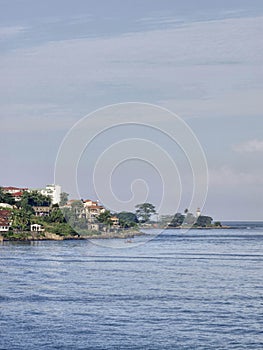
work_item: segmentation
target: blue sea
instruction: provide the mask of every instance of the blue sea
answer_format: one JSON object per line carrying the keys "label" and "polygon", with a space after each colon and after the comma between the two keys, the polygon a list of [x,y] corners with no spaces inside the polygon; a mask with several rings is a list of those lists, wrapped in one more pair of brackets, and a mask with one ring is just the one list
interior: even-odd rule
{"label": "blue sea", "polygon": [[157,231],[148,230],[146,236],[136,237],[131,242],[123,240],[65,241],[59,242],[51,241],[28,243],[5,243],[0,245],[0,350],[79,349],[147,349],[151,350],[180,349],[247,349],[263,349],[263,223],[234,223],[235,229],[225,230],[193,230],[183,233],[179,230],[168,230],[156,235]]}

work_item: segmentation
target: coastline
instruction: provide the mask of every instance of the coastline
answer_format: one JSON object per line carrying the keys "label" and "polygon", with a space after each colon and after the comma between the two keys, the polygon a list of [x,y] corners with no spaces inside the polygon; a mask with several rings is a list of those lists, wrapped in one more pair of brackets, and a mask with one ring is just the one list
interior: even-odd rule
{"label": "coastline", "polygon": [[22,232],[18,232],[12,237],[5,237],[0,234],[0,243],[5,242],[23,242],[46,241],[54,241],[77,240],[101,239],[126,239],[133,238],[136,236],[141,236],[146,234],[139,230],[124,230],[126,231],[112,232],[107,233],[103,232],[96,234],[78,235],[80,234],[72,235],[66,235],[64,236],[48,232],[36,233],[28,232],[26,231]]}

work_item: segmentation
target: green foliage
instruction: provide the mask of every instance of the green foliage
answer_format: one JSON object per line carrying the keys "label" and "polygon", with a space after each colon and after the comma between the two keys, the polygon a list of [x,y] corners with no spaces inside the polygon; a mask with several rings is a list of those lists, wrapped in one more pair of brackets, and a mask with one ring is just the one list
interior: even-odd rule
{"label": "green foliage", "polygon": [[76,234],[75,230],[67,223],[54,223],[52,224],[45,224],[44,226],[46,231],[62,236],[68,236]]}
{"label": "green foliage", "polygon": [[217,227],[222,227],[222,225],[220,221],[217,221],[213,224]]}
{"label": "green foliage", "polygon": [[208,227],[212,225],[212,221],[213,221],[212,217],[206,216],[204,216],[200,215],[197,220],[196,222],[196,226],[204,227]]}
{"label": "green foliage", "polygon": [[141,223],[146,223],[150,221],[150,219],[151,215],[156,213],[154,205],[153,205],[150,203],[144,203],[136,205],[136,214]]}
{"label": "green foliage", "polygon": [[32,207],[33,206],[50,206],[51,202],[51,198],[47,196],[43,195],[37,191],[34,191],[30,192],[24,192],[22,196],[21,200],[19,204],[22,208],[26,208],[28,205]]}
{"label": "green foliage", "polygon": [[30,229],[31,220],[32,214],[24,209],[24,208],[20,209],[14,209],[12,212],[12,217],[11,215],[12,221],[12,228],[22,231],[29,231]]}
{"label": "green foliage", "polygon": [[67,204],[68,200],[68,198],[69,194],[65,192],[62,192],[60,196],[60,205],[63,206]]}
{"label": "green foliage", "polygon": [[54,206],[51,211],[50,215],[45,217],[45,221],[47,222],[62,223],[66,222],[65,218],[62,212],[59,207]]}
{"label": "green foliage", "polygon": [[169,226],[177,227],[182,225],[184,221],[185,217],[185,216],[180,213],[176,213],[170,223]]}
{"label": "green foliage", "polygon": [[111,218],[111,214],[109,210],[105,210],[107,211],[101,213],[97,216],[97,220],[102,223],[106,225],[107,226],[111,226],[113,224]]}
{"label": "green foliage", "polygon": [[115,215],[119,218],[119,220],[120,226],[124,228],[134,227],[136,226],[138,222],[138,218],[137,218],[136,214],[135,214],[131,212],[121,212]]}
{"label": "green foliage", "polygon": [[196,227],[208,227],[212,225],[212,223],[213,219],[211,217],[207,216],[200,216],[197,218],[191,213],[187,211],[185,216],[180,213],[176,213],[171,222],[169,225],[170,226],[174,227],[178,227],[184,224],[187,225],[193,225]]}
{"label": "green foliage", "polygon": [[4,192],[2,187],[0,187],[0,203],[6,203],[12,205],[16,204],[14,199],[10,193],[6,193]]}

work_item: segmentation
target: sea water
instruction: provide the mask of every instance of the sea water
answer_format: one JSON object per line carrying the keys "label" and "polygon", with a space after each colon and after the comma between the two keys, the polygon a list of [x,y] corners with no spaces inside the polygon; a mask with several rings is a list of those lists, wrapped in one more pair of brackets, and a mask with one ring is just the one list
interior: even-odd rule
{"label": "sea water", "polygon": [[[30,243],[5,243],[0,246],[0,350],[67,349],[247,349],[263,349],[263,292],[262,288],[263,268],[263,228],[261,224],[244,223],[231,230],[192,230],[184,234],[179,230],[167,230],[157,236],[154,230],[147,231],[147,239],[145,243],[142,237],[133,238],[132,243],[118,240],[90,242],[86,241],[50,241]],[[109,244],[120,248],[104,247]]]}

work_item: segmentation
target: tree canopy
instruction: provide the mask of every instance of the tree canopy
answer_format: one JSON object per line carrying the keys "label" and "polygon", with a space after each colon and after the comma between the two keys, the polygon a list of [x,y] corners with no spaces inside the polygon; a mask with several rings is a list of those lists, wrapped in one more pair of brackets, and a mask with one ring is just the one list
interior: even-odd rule
{"label": "tree canopy", "polygon": [[142,223],[146,223],[150,221],[151,215],[152,215],[156,213],[155,207],[153,204],[149,203],[144,203],[136,205],[136,214],[138,218]]}
{"label": "tree canopy", "polygon": [[11,194],[9,193],[4,192],[2,187],[0,187],[0,203],[6,203],[12,205],[16,202],[15,201]]}
{"label": "tree canopy", "polygon": [[118,217],[120,225],[125,228],[129,227],[133,227],[138,224],[138,220],[137,215],[131,212],[126,212],[124,211],[117,214],[115,215]]}

